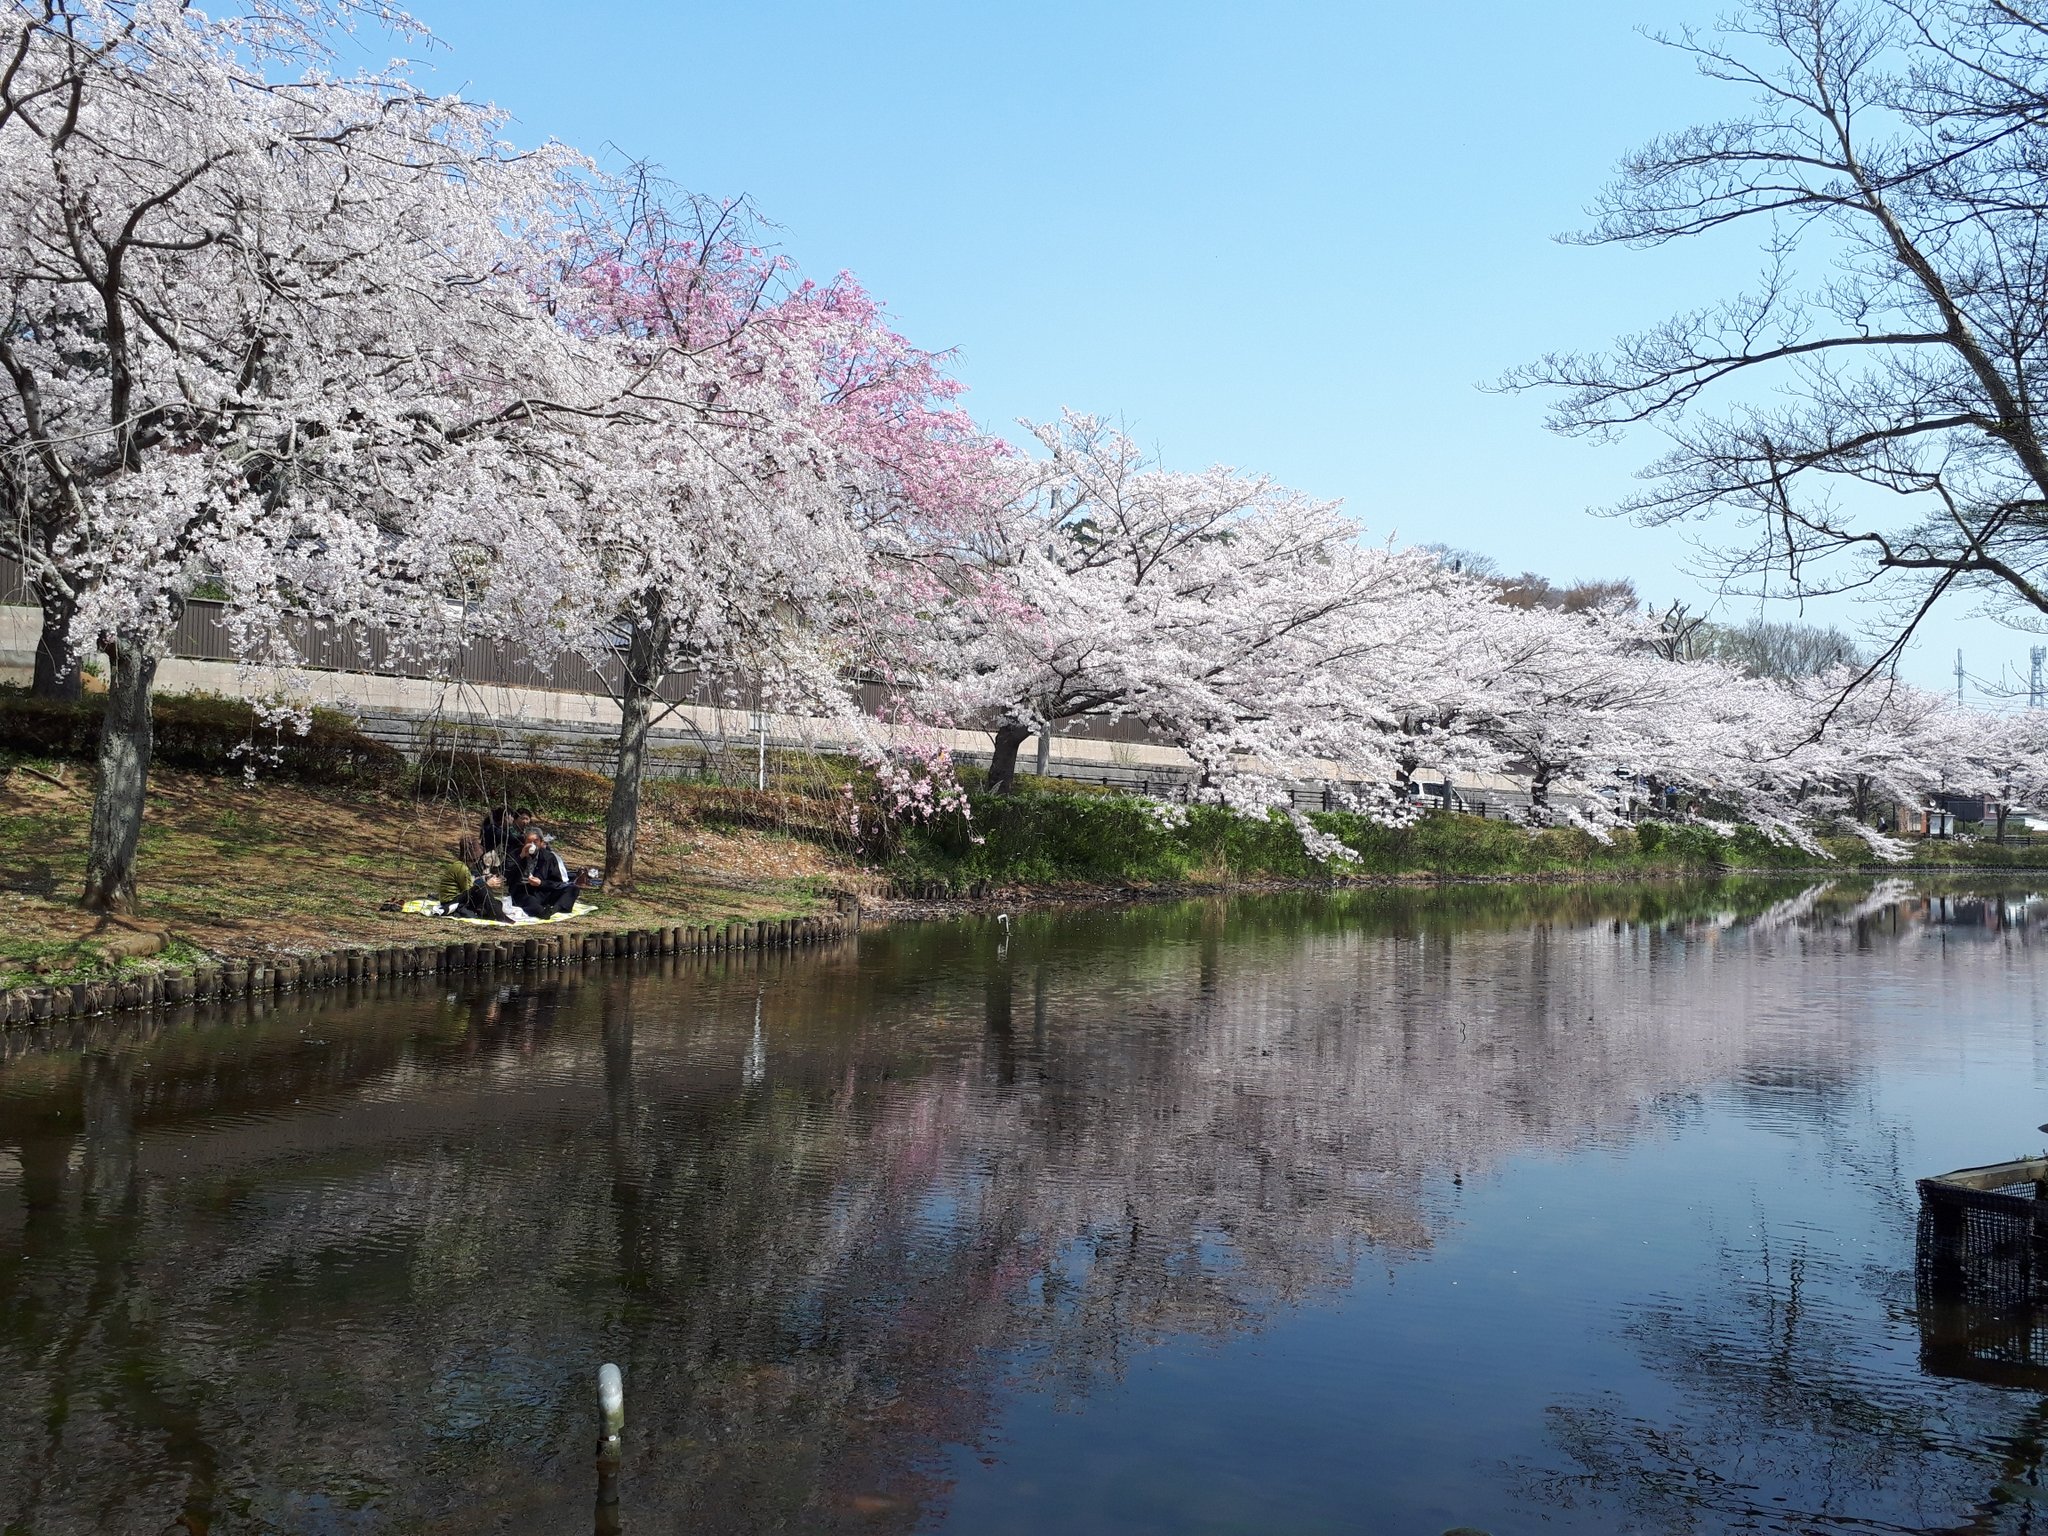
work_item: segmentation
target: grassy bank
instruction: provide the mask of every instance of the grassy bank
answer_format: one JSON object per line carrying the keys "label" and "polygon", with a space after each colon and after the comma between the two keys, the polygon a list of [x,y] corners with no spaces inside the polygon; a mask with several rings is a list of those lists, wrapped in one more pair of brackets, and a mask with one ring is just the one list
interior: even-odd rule
{"label": "grassy bank", "polygon": [[[1254,822],[1213,807],[1194,807],[1177,826],[1138,800],[1050,788],[1026,781],[1022,792],[1008,797],[973,796],[971,820],[909,831],[884,865],[894,889],[906,895],[954,895],[1012,887],[1218,887],[1249,882],[1324,880],[1334,872],[1308,858],[1294,829],[1280,816]],[[1387,879],[1504,878],[1634,879],[1813,868],[1812,854],[1771,842],[1750,828],[1724,838],[1700,827],[1652,823],[1602,841],[1574,828],[1532,832],[1508,823],[1461,815],[1431,815],[1409,828],[1389,828],[1344,813],[1317,813],[1309,820],[1352,850],[1353,860],[1338,876]],[[1935,841],[1916,845],[1916,861],[1961,868],[2025,868],[2048,861],[2048,851],[1978,842]],[[1829,851],[1844,868],[1883,868],[1858,838],[1826,839]]]}
{"label": "grassy bank", "polygon": [[[401,782],[388,788],[323,786],[161,769],[154,775],[140,854],[142,912],[132,921],[96,921],[74,905],[83,880],[89,797],[81,764],[16,755],[0,760],[0,880],[9,918],[0,931],[0,986],[97,980],[164,964],[446,941],[482,932],[437,919],[377,911],[385,899],[430,895],[460,833],[476,825],[478,809]],[[750,922],[831,910],[834,892],[864,878],[858,866],[812,840],[752,825],[774,815],[774,806],[700,807],[680,794],[657,794],[643,824],[642,878],[632,893],[595,895],[596,915],[563,926]],[[602,778],[547,770],[527,776],[526,799],[543,812],[571,864],[602,863]]]}
{"label": "grassy bank", "polygon": [[[450,750],[417,767],[325,715],[305,738],[263,732],[244,705],[220,699],[164,699],[158,712],[160,750],[140,851],[142,911],[133,922],[95,921],[73,905],[84,874],[94,707],[43,706],[0,689],[0,876],[10,919],[0,931],[0,985],[95,979],[167,963],[438,941],[459,930],[443,921],[378,911],[385,899],[431,895],[457,838],[489,803],[527,804],[543,815],[571,864],[601,863],[607,780],[595,774]],[[854,765],[811,759],[800,794],[671,782],[650,783],[643,811],[641,878],[632,892],[600,895],[593,923],[722,923],[814,914],[847,889],[929,898],[1034,891],[1050,895],[1367,879],[1643,880],[1795,870],[1815,861],[1746,830],[1726,839],[1699,828],[1650,824],[1604,843],[1574,829],[1539,832],[1463,816],[1434,816],[1399,830],[1338,813],[1311,818],[1353,851],[1352,862],[1335,871],[1310,859],[1285,819],[1248,820],[1209,806],[1171,814],[1145,801],[1026,779],[1014,796],[974,795],[972,819],[903,831],[889,847],[854,856],[835,793]],[[2030,849],[1946,842],[1919,845],[1927,862],[1959,868],[2024,868],[2042,856]],[[1843,869],[1878,868],[1853,838],[1834,845]],[[258,750],[256,778],[242,772],[251,746]]]}

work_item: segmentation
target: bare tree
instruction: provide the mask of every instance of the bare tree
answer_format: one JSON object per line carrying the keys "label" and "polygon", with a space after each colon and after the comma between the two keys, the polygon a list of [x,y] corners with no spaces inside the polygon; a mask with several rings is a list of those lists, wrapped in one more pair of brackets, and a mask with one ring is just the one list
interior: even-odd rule
{"label": "bare tree", "polygon": [[1526,571],[1519,576],[1495,578],[1499,601],[1511,607],[1527,610],[1549,609],[1572,613],[1586,612],[1619,604],[1631,608],[1639,601],[1632,581],[1625,577],[1581,580],[1561,586],[1538,573]]}
{"label": "bare tree", "polygon": [[1667,661],[1690,662],[1704,659],[1713,653],[1714,629],[1704,614],[1693,614],[1687,604],[1674,600],[1660,613],[1656,613],[1657,631],[1653,646],[1657,654]]}
{"label": "bare tree", "polygon": [[1431,555],[1451,571],[1483,579],[1497,579],[1500,575],[1500,568],[1496,559],[1483,553],[1438,542],[1416,546],[1420,552]]}
{"label": "bare tree", "polygon": [[1751,290],[1702,304],[1596,354],[1554,354],[1506,376],[1504,387],[1562,390],[1549,424],[1560,433],[1607,437],[1639,424],[1659,427],[1671,446],[1648,470],[1649,488],[1613,509],[1651,525],[1714,516],[1734,533],[1717,551],[1738,588],[1796,594],[1854,591],[1887,599],[1884,641],[1867,671],[1889,664],[1936,601],[1967,594],[2025,624],[2048,614],[2048,446],[2039,409],[2048,324],[2048,6],[2037,0],[1753,0],[1711,32],[1657,38],[1751,99],[1746,113],[1664,135],[1626,158],[1577,243],[1647,248],[1740,226],[1754,232],[1764,263]]}
{"label": "bare tree", "polygon": [[1835,627],[1757,618],[1739,627],[1707,626],[1702,654],[1731,663],[1752,677],[1782,679],[1814,677],[1839,667],[1860,667],[1864,661],[1853,639]]}

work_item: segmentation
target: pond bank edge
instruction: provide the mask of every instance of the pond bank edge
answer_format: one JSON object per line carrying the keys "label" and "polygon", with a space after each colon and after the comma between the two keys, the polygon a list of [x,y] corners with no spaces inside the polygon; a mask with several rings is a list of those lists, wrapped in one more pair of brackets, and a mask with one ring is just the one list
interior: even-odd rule
{"label": "pond bank edge", "polygon": [[1118,906],[1222,896],[1309,891],[1504,885],[1627,885],[1743,877],[1764,879],[1904,875],[1979,875],[1994,878],[2048,875],[2048,864],[2019,866],[1942,863],[1903,863],[1754,868],[1743,866],[1707,869],[1651,870],[1518,871],[1483,874],[1417,872],[1361,875],[1331,879],[1279,879],[1148,886],[1019,887],[958,896],[868,898],[863,907],[873,921],[933,921],[1012,910],[1057,907]]}
{"label": "pond bank edge", "polygon": [[1766,878],[1933,873],[2008,876],[2048,873],[2048,866],[1991,867],[1947,864],[1905,864],[1881,866],[1812,866],[1769,870],[1517,872],[1483,875],[1421,873],[1363,876],[1334,880],[1271,880],[1161,887],[1016,889],[977,896],[869,901],[853,898],[841,914],[742,923],[645,926],[378,948],[352,946],[271,961],[232,960],[157,971],[125,979],[0,990],[0,1029],[24,1028],[70,1018],[153,1011],[225,999],[286,993],[399,976],[464,975],[655,955],[805,948],[857,935],[867,921],[930,921],[1013,908],[1138,904],[1204,897],[1314,890],[1505,885],[1630,884],[1748,874]]}
{"label": "pond bank edge", "polygon": [[832,915],[716,925],[707,924],[592,930],[377,948],[353,947],[271,961],[233,960],[158,971],[126,979],[15,988],[0,994],[0,1029],[24,1028],[70,1018],[156,1010],[242,997],[272,995],[399,976],[469,975],[638,956],[805,948],[834,942],[860,932],[863,914],[858,902],[849,911]]}

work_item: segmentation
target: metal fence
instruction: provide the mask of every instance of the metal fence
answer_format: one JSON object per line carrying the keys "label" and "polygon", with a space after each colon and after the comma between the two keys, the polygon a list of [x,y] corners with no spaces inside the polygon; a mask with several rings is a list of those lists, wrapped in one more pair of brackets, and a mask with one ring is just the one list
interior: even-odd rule
{"label": "metal fence", "polygon": [[[500,759],[571,767],[609,775],[616,757],[617,727],[598,722],[490,723],[395,710],[365,710],[356,715],[359,730],[414,759],[471,750]],[[732,783],[752,783],[764,759],[770,784],[789,778],[788,755],[812,755],[831,750],[806,739],[770,732],[762,739],[752,734],[726,736],[692,727],[655,727],[650,732],[647,753],[648,771],[655,776]],[[1171,799],[1193,783],[1194,773],[1160,765],[1131,766],[1051,759],[1046,774],[1063,782]],[[1327,804],[1328,792],[1320,785],[1302,785],[1291,791],[1297,809],[1314,810]],[[993,752],[969,749],[953,754],[962,765],[986,766]]]}

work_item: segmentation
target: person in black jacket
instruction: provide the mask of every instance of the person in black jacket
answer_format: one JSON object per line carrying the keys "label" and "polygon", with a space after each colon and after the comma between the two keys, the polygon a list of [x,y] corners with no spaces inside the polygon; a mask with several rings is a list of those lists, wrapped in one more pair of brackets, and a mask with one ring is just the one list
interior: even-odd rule
{"label": "person in black jacket", "polygon": [[576,902],[577,888],[564,862],[554,850],[538,827],[529,827],[517,858],[508,871],[508,882],[513,898],[524,911],[537,918],[572,912]]}
{"label": "person in black jacket", "polygon": [[484,819],[480,827],[478,840],[484,854],[498,853],[502,864],[509,866],[522,852],[526,835],[533,821],[532,811],[523,807],[509,811],[501,806],[492,810]]}

